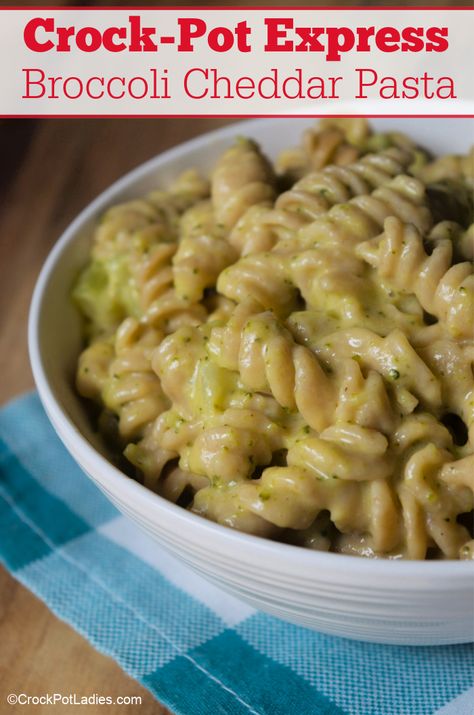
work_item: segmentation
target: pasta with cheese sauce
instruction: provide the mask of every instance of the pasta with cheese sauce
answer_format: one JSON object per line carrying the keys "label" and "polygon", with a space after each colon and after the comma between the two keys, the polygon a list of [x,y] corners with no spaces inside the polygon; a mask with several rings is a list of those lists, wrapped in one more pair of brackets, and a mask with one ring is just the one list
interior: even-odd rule
{"label": "pasta with cheese sauce", "polygon": [[160,495],[208,519],[245,532],[314,549],[377,558],[473,558],[474,392],[473,155],[432,157],[401,133],[375,133],[364,119],[326,119],[305,134],[299,147],[284,150],[273,165],[253,140],[240,138],[218,159],[209,179],[190,169],[167,188],[108,209],[95,229],[90,261],[76,281],[72,296],[84,318],[86,343],[78,361],[76,384],[120,467]]}

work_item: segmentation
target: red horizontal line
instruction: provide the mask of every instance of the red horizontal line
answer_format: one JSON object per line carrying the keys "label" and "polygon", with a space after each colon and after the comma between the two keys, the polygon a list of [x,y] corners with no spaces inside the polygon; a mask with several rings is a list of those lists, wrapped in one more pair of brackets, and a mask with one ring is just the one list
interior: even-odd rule
{"label": "red horizontal line", "polygon": [[80,114],[0,114],[0,119],[11,119],[28,118],[32,119],[51,118],[152,118],[174,119],[181,118],[187,119],[206,118],[291,118],[297,119],[327,117],[342,118],[346,117],[351,118],[439,118],[474,119],[474,114],[340,114],[326,113],[324,114],[280,114],[276,115],[272,114],[209,114],[205,115],[187,114]]}

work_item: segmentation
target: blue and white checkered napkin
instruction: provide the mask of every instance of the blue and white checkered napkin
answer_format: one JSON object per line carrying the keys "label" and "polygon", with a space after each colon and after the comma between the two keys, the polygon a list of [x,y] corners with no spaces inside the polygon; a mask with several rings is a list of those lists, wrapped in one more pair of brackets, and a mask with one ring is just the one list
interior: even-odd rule
{"label": "blue and white checkered napkin", "polygon": [[99,650],[115,658],[122,668],[173,710],[184,715],[432,715],[472,715],[474,708],[474,646],[400,647],[365,644],[319,634],[287,624],[251,609],[202,580],[167,554],[116,511],[69,457],[50,425],[35,394],[19,399],[0,411],[0,557],[15,577],[42,599],[62,619],[68,622]]}

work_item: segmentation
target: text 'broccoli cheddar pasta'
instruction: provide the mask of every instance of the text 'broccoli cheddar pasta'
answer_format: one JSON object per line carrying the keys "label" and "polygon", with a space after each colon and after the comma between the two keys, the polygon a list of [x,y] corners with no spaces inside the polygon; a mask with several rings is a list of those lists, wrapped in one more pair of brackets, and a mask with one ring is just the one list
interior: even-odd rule
{"label": "text 'broccoli cheddar pasta'", "polygon": [[168,187],[108,209],[95,229],[91,259],[75,283],[73,297],[85,319],[86,346],[78,361],[77,390],[94,405],[94,420],[123,467],[156,493],[206,518],[242,531],[314,549],[373,557],[410,559],[474,557],[472,526],[474,475],[474,300],[473,155],[433,157],[399,133],[373,133],[365,120],[326,119],[305,133],[299,147],[281,152],[274,166],[251,139],[238,138],[219,159],[208,180],[191,168]]}

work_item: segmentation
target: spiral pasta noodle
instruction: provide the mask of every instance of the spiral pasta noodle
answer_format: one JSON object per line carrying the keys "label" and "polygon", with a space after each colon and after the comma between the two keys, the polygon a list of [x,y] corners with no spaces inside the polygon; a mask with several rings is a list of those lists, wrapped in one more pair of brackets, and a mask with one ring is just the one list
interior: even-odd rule
{"label": "spiral pasta noodle", "polygon": [[[387,216],[396,215],[426,231],[431,227],[431,220],[423,185],[418,180],[401,174],[367,195],[357,196],[346,203],[332,206],[328,211],[300,229],[293,237],[279,240],[271,252],[257,253],[244,257],[223,271],[218,278],[217,287],[222,294],[238,303],[252,299],[280,314],[288,313],[296,309],[299,293],[312,308],[319,308],[322,299],[327,308],[328,296],[332,296],[338,311],[363,313],[359,298],[365,291],[362,263],[354,251],[354,245],[378,234]],[[333,258],[335,251],[339,257],[336,264]],[[342,306],[339,297],[343,293]]]}
{"label": "spiral pasta noodle", "polygon": [[274,187],[274,176],[272,168],[268,160],[264,157],[255,143],[245,139],[240,139],[232,148],[225,152],[218,162],[212,175],[211,194],[217,227],[224,232],[230,231],[244,212],[251,206],[264,202],[273,200],[275,194]]}
{"label": "spiral pasta noodle", "polygon": [[142,435],[144,429],[167,407],[167,400],[161,389],[159,380],[151,369],[150,356],[154,348],[160,343],[162,336],[156,330],[146,330],[133,318],[127,318],[120,326],[113,342],[95,343],[82,354],[77,379],[77,388],[82,395],[100,400],[106,410],[118,417],[118,434],[127,442]]}
{"label": "spiral pasta noodle", "polygon": [[447,179],[461,179],[472,184],[474,180],[474,146],[466,156],[454,155],[446,155],[435,159],[421,166],[417,174],[421,180],[428,184],[433,183]]}
{"label": "spiral pasta noodle", "polygon": [[190,169],[168,187],[108,209],[92,235],[91,260],[77,280],[72,295],[84,318],[85,345],[77,363],[77,391],[92,405],[91,416],[122,469],[161,496],[227,527],[309,548],[372,558],[474,558],[473,510],[474,504],[474,317],[472,155],[431,157],[404,134],[373,132],[365,120],[327,119],[305,134],[299,147],[283,152],[274,166],[253,140],[239,139],[217,159],[209,181]]}
{"label": "spiral pasta noodle", "polygon": [[211,201],[197,203],[182,216],[179,246],[173,260],[173,277],[177,294],[196,302],[201,299],[205,290],[214,286],[220,273],[225,268],[236,260],[237,255],[231,244],[224,239],[215,224],[214,212]]}
{"label": "spiral pasta noodle", "polygon": [[408,168],[413,158],[412,152],[396,148],[389,148],[374,154],[368,154],[352,164],[344,166],[330,165],[319,171],[309,173],[276,199],[274,209],[260,204],[249,208],[239,220],[229,236],[229,240],[242,255],[270,250],[280,238],[289,238],[303,226],[311,222],[318,216],[327,212],[333,205],[346,203],[355,196],[368,194],[374,189],[385,184]]}
{"label": "spiral pasta noodle", "polygon": [[316,127],[306,130],[303,135],[300,146],[282,151],[277,160],[277,170],[282,173],[286,173],[295,181],[311,171],[320,169],[328,165],[344,165],[353,162],[361,152],[360,147],[368,136],[370,131],[368,124],[365,119],[353,120],[327,119],[320,121]]}
{"label": "spiral pasta noodle", "polygon": [[472,265],[468,262],[452,264],[452,243],[447,239],[438,241],[431,254],[426,254],[421,236],[413,224],[405,225],[393,216],[385,221],[384,232],[380,238],[360,244],[357,249],[357,254],[376,267],[381,277],[390,281],[397,289],[412,293],[416,296],[424,310],[435,316],[453,337],[472,339],[474,335],[474,325],[472,319],[474,311],[474,274]]}
{"label": "spiral pasta noodle", "polygon": [[129,315],[140,317],[161,284],[169,281],[169,273],[163,272],[176,249],[175,245],[180,215],[190,206],[209,194],[209,183],[196,172],[191,170],[181,175],[167,190],[156,190],[143,199],[136,199],[110,208],[102,217],[94,233],[91,255],[93,260],[82,273],[74,288],[73,297],[87,321],[89,331],[94,334],[116,329],[122,320]]}

